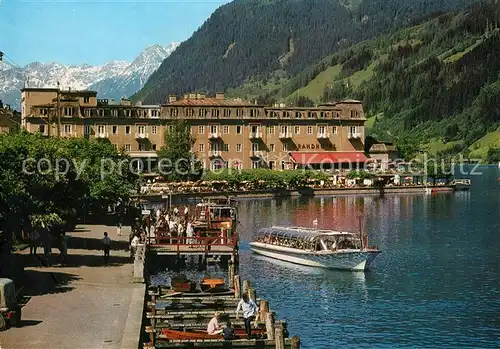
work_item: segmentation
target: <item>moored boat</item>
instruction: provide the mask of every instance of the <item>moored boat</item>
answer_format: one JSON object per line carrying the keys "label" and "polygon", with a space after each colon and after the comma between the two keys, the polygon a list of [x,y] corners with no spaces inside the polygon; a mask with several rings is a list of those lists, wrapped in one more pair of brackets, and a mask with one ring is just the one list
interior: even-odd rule
{"label": "moored boat", "polygon": [[196,282],[189,280],[188,280],[185,276],[181,275],[172,279],[171,285],[173,290],[176,292],[188,292],[188,293],[197,291],[196,290]]}
{"label": "moored boat", "polygon": [[225,282],[226,281],[222,278],[214,278],[206,277],[201,281],[200,286],[202,290],[202,291],[212,293],[222,292],[226,291]]}
{"label": "moored boat", "polygon": [[380,252],[376,246],[368,247],[368,238],[366,234],[299,227],[273,227],[261,229],[250,244],[251,249],[254,253],[289,262],[308,266],[357,271],[364,271],[368,269],[375,258]]}
{"label": "moored boat", "polygon": [[[167,339],[172,340],[196,340],[219,339],[223,339],[223,335],[209,335],[206,331],[200,330],[187,331],[183,331],[168,329],[163,329],[162,333]],[[247,337],[244,328],[238,328],[234,330],[236,339],[243,338]],[[252,329],[252,337],[265,337],[265,329],[258,328],[260,329]]]}

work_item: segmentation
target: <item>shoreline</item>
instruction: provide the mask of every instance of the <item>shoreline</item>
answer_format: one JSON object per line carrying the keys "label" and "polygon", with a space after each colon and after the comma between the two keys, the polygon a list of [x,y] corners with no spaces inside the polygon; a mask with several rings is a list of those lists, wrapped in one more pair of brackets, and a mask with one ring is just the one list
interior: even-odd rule
{"label": "shoreline", "polygon": [[171,194],[144,194],[135,196],[141,199],[153,201],[162,200],[168,200],[170,197],[172,200],[185,199],[198,199],[202,198],[217,199],[226,199],[229,197],[232,199],[273,198],[298,197],[332,196],[336,195],[340,196],[357,195],[418,194],[426,194],[426,189],[431,189],[431,193],[438,193],[453,192],[456,190],[454,186],[433,186],[431,187],[415,186],[383,187],[383,189],[373,188],[362,188],[358,187],[350,188],[308,188],[292,190],[280,190],[254,191],[226,192],[173,193]]}

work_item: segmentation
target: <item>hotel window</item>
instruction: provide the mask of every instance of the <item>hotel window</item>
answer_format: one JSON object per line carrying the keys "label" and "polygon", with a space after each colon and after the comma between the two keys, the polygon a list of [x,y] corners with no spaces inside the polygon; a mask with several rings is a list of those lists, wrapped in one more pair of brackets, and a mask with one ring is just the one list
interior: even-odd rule
{"label": "hotel window", "polygon": [[220,110],[216,109],[212,109],[212,117],[214,118],[218,118],[220,114]]}
{"label": "hotel window", "polygon": [[300,126],[295,126],[294,129],[294,134],[299,135],[300,133]]}
{"label": "hotel window", "polygon": [[236,116],[239,117],[243,117],[244,115],[244,110],[242,109],[237,109],[236,112]]}
{"label": "hotel window", "polygon": [[201,142],[198,146],[198,150],[199,152],[203,152],[205,151],[204,146],[203,142],[202,144]]}
{"label": "hotel window", "polygon": [[211,125],[210,128],[210,133],[215,134],[218,132],[218,126],[216,125]]}
{"label": "hotel window", "polygon": [[260,115],[260,110],[258,109],[251,109],[250,112],[250,117],[259,117]]}
{"label": "hotel window", "polygon": [[313,133],[313,128],[312,126],[308,126],[307,129],[307,133],[308,135],[312,135]]}
{"label": "hotel window", "polygon": [[84,112],[84,116],[86,117],[90,117],[91,115],[91,110],[89,109],[85,109]]}
{"label": "hotel window", "polygon": [[139,151],[146,151],[146,144],[142,143],[140,143],[139,146]]}
{"label": "hotel window", "polygon": [[283,114],[284,118],[291,118],[291,113],[289,111],[285,111]]}
{"label": "hotel window", "polygon": [[269,161],[269,169],[274,170],[275,170],[275,161]]}
{"label": "hotel window", "polygon": [[251,133],[254,133],[255,134],[259,132],[259,126],[255,125],[252,125],[251,128]]}
{"label": "hotel window", "polygon": [[275,150],[275,144],[270,144],[269,146],[269,150],[270,152],[274,152]]}
{"label": "hotel window", "polygon": [[160,113],[158,110],[151,110],[151,117],[159,117]]}
{"label": "hotel window", "polygon": [[73,114],[73,108],[71,107],[65,107],[64,110],[64,116],[72,116]]}
{"label": "hotel window", "polygon": [[352,134],[356,134],[357,132],[357,127],[355,126],[350,126],[350,133]]}
{"label": "hotel window", "polygon": [[145,134],[146,132],[146,126],[142,125],[138,125],[140,126],[137,126],[137,132],[140,134]]}
{"label": "hotel window", "polygon": [[225,134],[229,134],[229,127],[230,126],[226,125],[224,126],[223,127],[223,133]]}
{"label": "hotel window", "polygon": [[112,144],[115,150],[117,151],[118,149],[118,145],[116,144]]}
{"label": "hotel window", "polygon": [[118,110],[116,109],[112,109],[111,112],[111,116],[114,117],[118,117]]}
{"label": "hotel window", "polygon": [[70,125],[66,124],[65,126],[64,124],[64,133],[67,134],[71,134],[72,132],[72,125]]}
{"label": "hotel window", "polygon": [[157,133],[157,126],[151,126],[151,133],[156,135]]}
{"label": "hotel window", "polygon": [[115,134],[115,136],[118,132],[118,127],[116,126],[112,126],[112,134]]}
{"label": "hotel window", "polygon": [[189,117],[193,117],[194,114],[194,110],[191,108],[187,108],[186,111],[186,116]]}
{"label": "hotel window", "polygon": [[106,130],[106,129],[105,125],[97,125],[97,133],[102,134],[104,134]]}
{"label": "hotel window", "polygon": [[125,129],[125,134],[130,135],[131,133],[131,128],[130,126],[126,126]]}
{"label": "hotel window", "polygon": [[283,134],[289,133],[288,132],[288,126],[286,126],[282,125],[281,127],[281,131],[279,131]]}
{"label": "hotel window", "polygon": [[253,152],[258,151],[259,151],[259,143],[252,143],[252,150]]}
{"label": "hotel window", "polygon": [[39,125],[39,132],[43,134],[45,134],[45,125]]}
{"label": "hotel window", "polygon": [[229,152],[229,144],[225,143],[223,146],[223,151],[228,152]]}
{"label": "hotel window", "polygon": [[198,126],[198,134],[204,134],[205,132],[205,127],[203,125],[199,125],[201,126]]}
{"label": "hotel window", "polygon": [[124,111],[125,117],[131,117],[132,113],[131,110],[126,110]]}
{"label": "hotel window", "polygon": [[104,110],[102,109],[98,109],[98,116],[100,117],[104,117]]}
{"label": "hotel window", "polygon": [[268,133],[271,134],[275,134],[275,126],[268,126]]}
{"label": "hotel window", "polygon": [[170,110],[171,116],[172,117],[177,117],[178,113],[178,112],[177,108],[173,108]]}
{"label": "hotel window", "polygon": [[205,118],[207,114],[207,109],[203,108],[202,107],[199,111],[199,117],[201,118]]}
{"label": "hotel window", "polygon": [[156,144],[152,144],[152,148],[155,152],[157,149],[157,145]]}
{"label": "hotel window", "polygon": [[236,152],[242,152],[242,144],[236,144]]}
{"label": "hotel window", "polygon": [[91,133],[91,126],[89,125],[85,125],[84,128],[84,135],[90,135]]}
{"label": "hotel window", "polygon": [[338,130],[337,126],[333,126],[332,131],[333,134],[336,135],[338,134]]}
{"label": "hotel window", "polygon": [[225,118],[229,118],[231,115],[231,110],[229,109],[224,109],[223,113]]}
{"label": "hotel window", "polygon": [[85,96],[83,99],[83,102],[86,103],[90,103],[90,97],[89,96]]}
{"label": "hotel window", "polygon": [[288,152],[288,144],[284,143],[286,144],[283,144],[283,150],[284,152]]}
{"label": "hotel window", "polygon": [[350,118],[356,118],[356,111],[354,110],[350,110]]}
{"label": "hotel window", "polygon": [[124,146],[125,151],[131,151],[131,144],[125,144],[125,148]]}
{"label": "hotel window", "polygon": [[326,127],[324,126],[318,126],[318,134],[326,134]]}
{"label": "hotel window", "polygon": [[236,126],[236,132],[237,134],[241,134],[242,132],[242,126]]}
{"label": "hotel window", "polygon": [[48,115],[48,110],[44,108],[43,108],[41,109],[40,110],[40,114],[43,115]]}
{"label": "hotel window", "polygon": [[298,120],[299,119],[302,117],[301,112],[295,112],[295,116]]}
{"label": "hotel window", "polygon": [[260,161],[252,161],[252,169],[258,169],[260,166]]}

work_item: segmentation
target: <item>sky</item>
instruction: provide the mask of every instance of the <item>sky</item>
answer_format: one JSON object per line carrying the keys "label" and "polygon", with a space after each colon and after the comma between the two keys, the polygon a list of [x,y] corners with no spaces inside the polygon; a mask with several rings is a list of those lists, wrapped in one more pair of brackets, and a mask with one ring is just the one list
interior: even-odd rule
{"label": "sky", "polygon": [[84,64],[99,65],[112,60],[132,61],[143,49],[154,44],[167,45],[173,41],[181,42],[189,38],[218,7],[231,1],[226,0],[71,0],[0,0],[0,51],[4,52],[6,59],[20,66],[36,61],[44,63],[55,62],[66,64]]}

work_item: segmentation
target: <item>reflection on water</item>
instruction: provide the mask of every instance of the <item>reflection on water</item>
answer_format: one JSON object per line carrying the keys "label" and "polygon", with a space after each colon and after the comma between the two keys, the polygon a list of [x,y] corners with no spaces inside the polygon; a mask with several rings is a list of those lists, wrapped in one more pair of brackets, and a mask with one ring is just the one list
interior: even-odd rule
{"label": "reflection on water", "polygon": [[[496,180],[500,173],[496,168],[485,168],[483,177],[475,177],[470,192],[430,195],[387,195],[383,198],[354,196],[280,199],[268,200],[242,200],[239,205],[241,247],[240,256],[242,278],[251,280],[259,296],[267,300],[278,317],[288,320],[290,332],[301,336],[304,348],[367,347],[401,348],[416,347],[460,347],[500,348],[500,237],[500,184]],[[319,227],[355,231],[359,229],[358,213],[362,213],[364,229],[368,232],[372,244],[377,245],[382,252],[375,260],[371,272],[359,273],[325,270],[291,264],[251,254],[248,244],[257,230],[273,225],[295,225],[312,226],[313,219],[318,219]],[[209,272],[225,275],[225,270],[213,270]],[[199,280],[205,275],[198,273]],[[164,272],[157,275],[168,275]]]}

